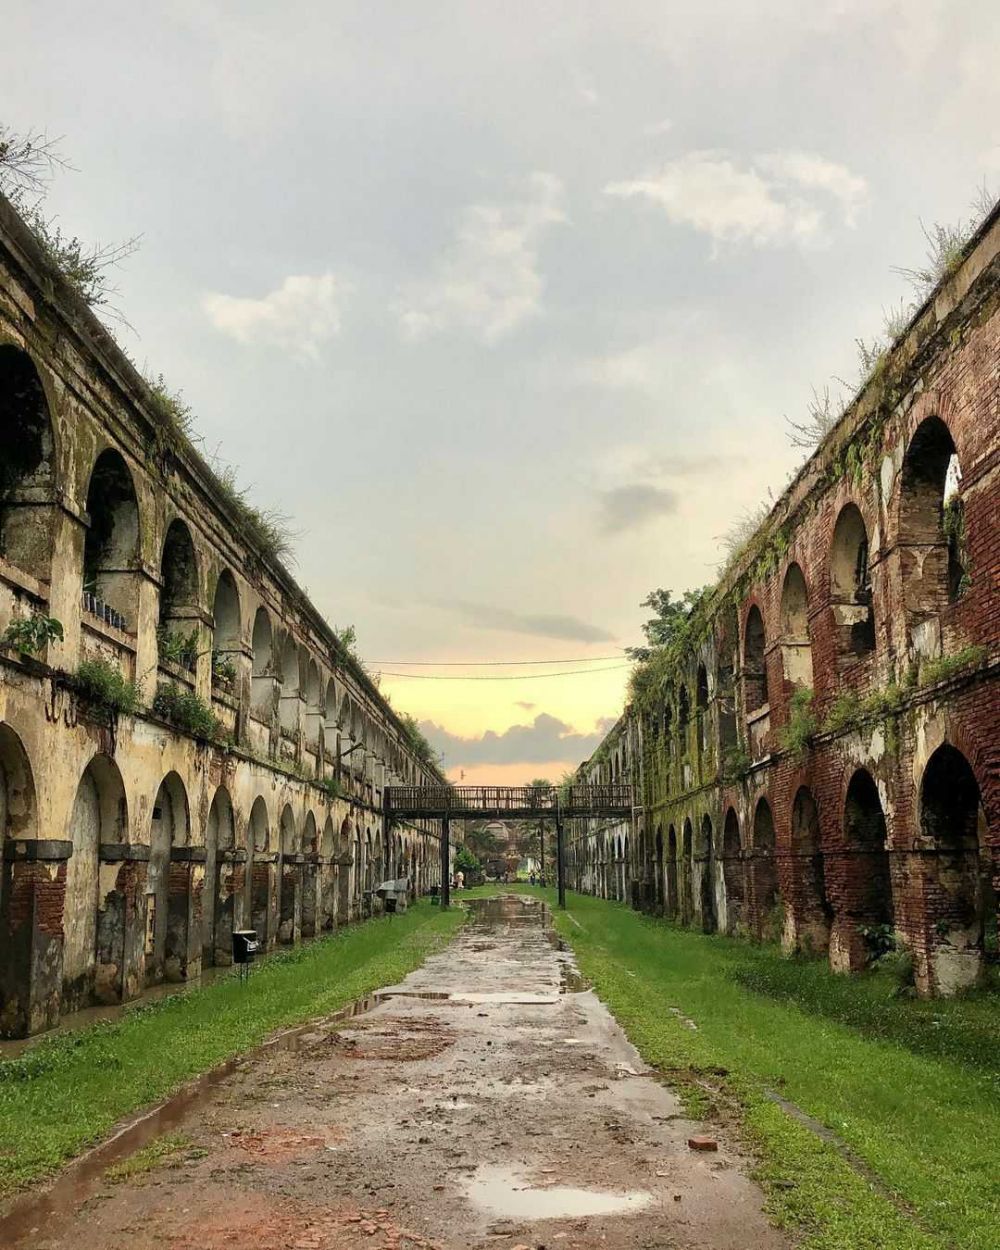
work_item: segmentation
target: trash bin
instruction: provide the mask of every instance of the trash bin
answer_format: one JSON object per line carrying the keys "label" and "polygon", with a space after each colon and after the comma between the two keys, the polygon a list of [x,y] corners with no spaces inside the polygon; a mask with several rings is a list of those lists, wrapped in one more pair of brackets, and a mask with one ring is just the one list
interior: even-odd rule
{"label": "trash bin", "polygon": [[232,947],[233,963],[239,965],[245,965],[253,962],[259,949],[259,944],[257,940],[257,931],[253,930],[234,931],[232,935]]}

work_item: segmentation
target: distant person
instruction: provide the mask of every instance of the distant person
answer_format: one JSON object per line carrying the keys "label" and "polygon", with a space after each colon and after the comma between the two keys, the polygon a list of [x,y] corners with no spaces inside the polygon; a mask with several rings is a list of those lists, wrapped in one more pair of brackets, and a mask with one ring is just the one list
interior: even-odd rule
{"label": "distant person", "polygon": [[464,872],[460,870],[455,873],[455,886],[456,890],[462,890],[464,887]]}
{"label": "distant person", "polygon": [[529,882],[531,886],[535,886],[535,875],[532,870],[529,875]]}

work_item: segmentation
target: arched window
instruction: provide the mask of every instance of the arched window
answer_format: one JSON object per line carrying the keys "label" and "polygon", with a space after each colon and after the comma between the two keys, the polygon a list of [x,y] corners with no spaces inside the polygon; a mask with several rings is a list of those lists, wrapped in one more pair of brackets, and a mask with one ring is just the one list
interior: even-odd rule
{"label": "arched window", "polygon": [[305,692],[307,741],[313,748],[318,747],[323,720],[323,713],[321,703],[321,684],[318,666],[315,661],[310,659],[307,667]]}
{"label": "arched window", "polygon": [[160,654],[181,664],[190,671],[195,671],[198,652],[198,575],[194,547],[190,531],[185,522],[175,518],[168,527],[161,558],[161,587],[159,613],[159,632]]}
{"label": "arched window", "polygon": [[723,879],[726,901],[726,931],[732,935],[740,931],[745,919],[745,885],[738,816],[734,808],[730,807],[727,811],[724,825],[723,848]]}
{"label": "arched window", "polygon": [[121,455],[113,449],[106,449],[96,460],[89,483],[86,509],[89,521],[84,547],[83,588],[83,605],[85,611],[116,627],[134,632],[138,603],[139,518],[137,500],[131,475]]}
{"label": "arched window", "polygon": [[281,861],[279,915],[279,941],[287,945],[296,941],[301,931],[301,887],[302,881],[301,864],[297,862],[300,852],[299,837],[292,808],[286,804],[280,818],[280,843]]}
{"label": "arched window", "polygon": [[678,696],[678,727],[679,747],[681,758],[686,757],[688,749],[688,730],[690,718],[690,701],[687,686],[681,683]]}
{"label": "arched window", "polygon": [[281,666],[280,723],[282,731],[293,736],[297,733],[299,721],[299,701],[300,677],[298,648],[291,634],[286,634],[281,652]]}
{"label": "arched window", "polygon": [[229,689],[235,688],[237,677],[237,661],[241,651],[241,613],[238,589],[233,575],[227,570],[223,570],[218,579],[213,605],[213,635],[212,642],[213,662],[212,666],[213,682]]}
{"label": "arched window", "polygon": [[783,668],[786,681],[798,687],[809,688],[813,682],[812,661],[808,622],[808,602],[806,582],[801,567],[796,563],[792,563],[786,572],[782,592],[780,610],[781,644]]}
{"label": "arched window", "polygon": [[937,913],[927,917],[936,941],[933,962],[935,987],[939,992],[950,993],[974,984],[979,977],[987,936],[995,954],[997,927],[997,900],[992,881],[991,860],[986,844],[986,825],[978,782],[965,756],[948,743],[935,750],[925,769],[920,792],[920,815],[922,832],[935,853],[931,861],[936,887],[928,894]]}
{"label": "arched window", "polygon": [[763,618],[759,608],[754,604],[747,615],[744,638],[744,683],[746,712],[750,716],[769,702],[767,680],[765,654],[766,644]]}
{"label": "arched window", "polygon": [[852,775],[845,803],[844,822],[848,853],[848,878],[846,884],[847,913],[854,928],[861,935],[868,957],[882,954],[891,942],[894,914],[885,817],[876,784],[870,773],[860,768]]}
{"label": "arched window", "polygon": [[700,871],[700,899],[703,931],[707,933],[715,932],[717,925],[715,899],[715,861],[713,843],[713,832],[711,820],[706,813],[701,823],[698,846],[698,856]]}
{"label": "arched window", "polygon": [[717,655],[717,681],[716,704],[718,720],[720,748],[723,756],[738,745],[735,686],[734,675],[738,650],[738,624],[734,611],[725,611],[722,618]]}
{"label": "arched window", "polygon": [[[78,784],[70,821],[73,851],[67,863],[63,927],[64,933],[62,1010],[72,1010],[88,1004],[96,995],[102,1001],[121,999],[120,967],[124,950],[101,951],[100,916],[106,909],[106,900],[101,897],[99,870],[101,845],[126,841],[128,824],[125,792],[119,768],[110,757],[102,754],[90,761]],[[114,967],[118,975],[111,977],[113,984],[99,986],[98,963]],[[121,910],[112,903],[110,921],[121,923]],[[103,934],[105,944],[112,945],[113,934]]]}
{"label": "arched window", "polygon": [[690,924],[694,913],[693,881],[694,865],[693,828],[690,818],[685,818],[682,835],[682,861],[680,865],[680,910],[682,923]]}
{"label": "arched window", "polygon": [[231,962],[232,931],[234,927],[233,853],[235,846],[235,821],[230,795],[225,787],[221,786],[216,790],[210,807],[206,829],[206,847],[208,858],[203,906],[203,964],[228,966]]}
{"label": "arched window", "polygon": [[176,848],[189,845],[190,822],[187,792],[177,772],[169,772],[160,784],[153,805],[150,830],[150,856],[147,883],[147,907],[152,909],[152,915],[147,915],[146,983],[183,979],[189,955],[187,943],[189,910],[186,897],[178,894],[171,881],[170,865]]}
{"label": "arched window", "polygon": [[812,954],[828,949],[830,924],[832,914],[826,894],[824,864],[821,845],[817,805],[812,792],[804,785],[796,792],[792,807],[791,828],[792,869],[794,892],[791,905],[796,931],[796,946]]}
{"label": "arched window", "polygon": [[830,557],[831,597],[841,653],[860,657],[873,651],[876,644],[871,575],[869,565],[869,539],[863,517],[856,505],[848,502],[840,512],[834,530]]}
{"label": "arched window", "polygon": [[904,556],[904,591],[909,609],[919,616],[933,613],[962,595],[967,581],[967,563],[964,516],[961,492],[961,471],[955,446],[948,428],[940,418],[932,416],[922,422],[911,439],[902,466],[899,511],[899,543],[902,548],[919,548],[916,558]]}
{"label": "arched window", "polygon": [[702,663],[697,669],[696,690],[697,740],[699,756],[703,755],[707,750],[709,737],[708,714],[708,706],[709,696],[707,672],[705,667]]}
{"label": "arched window", "polygon": [[252,637],[252,711],[260,720],[269,721],[274,708],[275,695],[272,628],[269,616],[265,608],[259,607],[255,615]]}
{"label": "arched window", "polygon": [[271,847],[270,821],[264,796],[257,796],[252,807],[248,827],[248,842],[252,852],[249,889],[251,928],[257,932],[257,939],[264,949],[273,943],[273,928],[272,917],[277,886],[277,874]]}
{"label": "arched window", "polygon": [[43,386],[31,357],[24,351],[10,344],[0,344],[0,432],[3,442],[0,458],[0,553],[10,562],[36,577],[48,579],[52,549],[51,520],[42,516],[36,504],[50,501],[55,481],[55,460],[51,419]]}
{"label": "arched window", "polygon": [[754,815],[752,852],[754,896],[757,935],[766,940],[775,940],[780,934],[782,926],[781,917],[776,914],[780,905],[779,883],[775,858],[775,829],[771,807],[765,798],[761,798],[757,804]]}

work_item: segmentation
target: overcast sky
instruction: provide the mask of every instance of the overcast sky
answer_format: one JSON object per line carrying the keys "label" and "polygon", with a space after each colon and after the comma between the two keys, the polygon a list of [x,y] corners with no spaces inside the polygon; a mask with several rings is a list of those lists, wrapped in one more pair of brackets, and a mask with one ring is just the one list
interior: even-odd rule
{"label": "overcast sky", "polygon": [[[1,115],[12,126],[58,134],[77,172],[59,174],[49,197],[64,226],[88,239],[144,238],[118,277],[122,345],[193,404],[206,445],[237,465],[259,502],[288,510],[299,531],[297,576],[335,625],[356,624],[363,656],[382,661],[613,657],[638,638],[642,598],[655,585],[680,589],[712,580],[719,557],[716,538],[747,508],[781,489],[802,455],[787,443],[784,415],[802,415],[813,385],[854,372],[853,339],[872,335],[909,290],[892,268],[923,259],[921,223],[965,217],[978,185],[1000,188],[1000,6],[993,0],[703,0],[419,3],[177,0],[156,5],[94,1],[10,7],[0,48]],[[452,770],[495,781],[558,773],[593,750],[601,727],[619,714],[626,671],[612,660],[603,675],[506,682],[384,679],[395,705],[428,720]]]}

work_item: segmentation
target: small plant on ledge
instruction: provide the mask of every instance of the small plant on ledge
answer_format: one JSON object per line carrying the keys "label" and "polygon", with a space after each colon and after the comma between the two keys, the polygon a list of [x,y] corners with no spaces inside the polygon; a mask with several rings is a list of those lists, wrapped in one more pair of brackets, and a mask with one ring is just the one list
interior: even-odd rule
{"label": "small plant on ledge", "polygon": [[782,749],[799,758],[806,753],[817,730],[817,724],[811,709],[814,691],[810,688],[799,688],[792,694],[789,705],[789,719],[780,732],[780,742]]}
{"label": "small plant on ledge", "polygon": [[214,683],[228,689],[232,689],[235,685],[237,677],[237,669],[233,660],[225,653],[217,651],[212,652],[212,678]]}
{"label": "small plant on ledge", "polygon": [[332,801],[344,797],[345,791],[340,781],[335,778],[327,778],[320,785],[326,793],[329,800]]}
{"label": "small plant on ledge", "polygon": [[177,664],[190,671],[195,671],[198,655],[198,631],[196,627],[187,635],[172,632],[162,625],[157,631],[158,653],[161,660],[167,660]]}
{"label": "small plant on ledge", "polygon": [[169,723],[199,739],[208,740],[221,740],[225,734],[225,727],[206,704],[193,692],[182,688],[172,683],[159,683],[153,703],[153,711]]}
{"label": "small plant on ledge", "polygon": [[52,641],[61,641],[64,635],[63,626],[59,620],[39,614],[34,614],[28,617],[11,621],[0,637],[0,645],[23,655],[34,656]]}
{"label": "small plant on ledge", "polygon": [[746,750],[740,745],[727,747],[724,752],[720,771],[723,781],[731,783],[742,780],[751,772],[752,762]]}
{"label": "small plant on ledge", "polygon": [[120,669],[106,660],[95,659],[82,662],[71,680],[72,687],[83,702],[110,715],[133,714],[139,709],[140,698],[137,686],[125,678]]}

